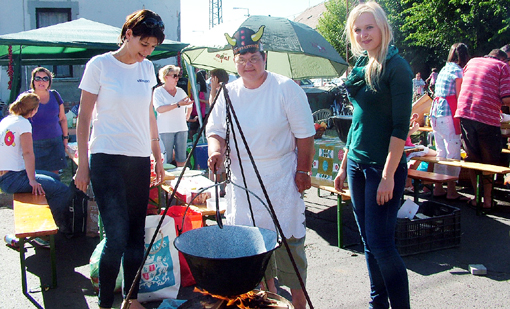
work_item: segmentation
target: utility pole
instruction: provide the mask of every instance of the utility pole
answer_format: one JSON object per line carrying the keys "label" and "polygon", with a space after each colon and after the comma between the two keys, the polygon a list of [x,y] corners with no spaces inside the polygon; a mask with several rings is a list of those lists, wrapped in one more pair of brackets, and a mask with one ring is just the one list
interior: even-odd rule
{"label": "utility pole", "polygon": [[217,25],[222,23],[223,22],[222,13],[222,0],[209,0],[209,29],[210,29]]}

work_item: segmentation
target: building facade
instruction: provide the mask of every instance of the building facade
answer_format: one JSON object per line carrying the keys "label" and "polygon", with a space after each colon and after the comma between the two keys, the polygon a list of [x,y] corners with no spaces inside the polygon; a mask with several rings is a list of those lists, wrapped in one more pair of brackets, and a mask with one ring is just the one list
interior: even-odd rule
{"label": "building facade", "polygon": [[[0,20],[0,34],[15,33],[52,25],[59,23],[83,18],[121,28],[125,20],[126,16],[135,11],[143,8],[152,10],[161,16],[165,24],[165,32],[166,38],[175,41],[180,41],[181,36],[180,21],[180,0],[133,0],[129,1],[123,0],[0,0],[0,4],[5,14]],[[65,102],[74,103],[79,102],[80,92],[78,85],[84,69],[84,65],[60,65],[56,66],[44,65],[54,73],[55,77],[52,87],[61,94]],[[9,78],[7,74],[7,67],[1,67],[0,74],[0,98],[3,102],[8,103],[10,92],[8,85]],[[21,92],[29,89],[31,70],[36,66],[23,66],[22,71],[22,79]],[[160,60],[155,63],[157,67],[169,64],[176,64],[175,58]]]}

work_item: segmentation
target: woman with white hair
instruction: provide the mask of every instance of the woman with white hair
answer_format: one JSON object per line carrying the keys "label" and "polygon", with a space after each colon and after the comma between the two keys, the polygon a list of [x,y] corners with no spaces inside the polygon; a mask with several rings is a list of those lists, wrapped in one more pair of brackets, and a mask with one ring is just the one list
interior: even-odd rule
{"label": "woman with white hair", "polygon": [[173,154],[175,151],[175,160],[178,167],[184,166],[186,159],[186,155],[188,131],[187,120],[189,119],[192,109],[190,105],[194,103],[187,95],[184,90],[176,86],[180,76],[180,68],[173,65],[167,65],[160,69],[158,75],[160,80],[164,85],[155,89],[153,95],[153,103],[157,113],[157,120],[159,135],[165,149],[167,158],[167,163],[173,162]]}
{"label": "woman with white hair", "polygon": [[397,214],[404,189],[407,174],[406,157],[404,153],[404,147],[409,127],[412,103],[412,72],[408,64],[398,53],[397,48],[391,45],[392,33],[385,13],[377,3],[371,1],[356,6],[351,12],[347,20],[346,33],[354,54],[358,59],[345,84],[354,107],[352,124],[347,138],[345,154],[338,174],[335,179],[335,189],[342,190],[346,177],[350,188],[354,213],[363,242],[370,280],[371,292],[370,308],[401,308],[410,308],[408,276],[406,268],[396,248],[394,238]]}

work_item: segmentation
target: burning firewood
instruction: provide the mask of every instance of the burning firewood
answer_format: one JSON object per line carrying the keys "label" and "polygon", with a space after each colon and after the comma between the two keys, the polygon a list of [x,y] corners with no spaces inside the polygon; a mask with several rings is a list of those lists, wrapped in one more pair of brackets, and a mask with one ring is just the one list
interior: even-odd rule
{"label": "burning firewood", "polygon": [[219,295],[214,295],[204,290],[199,289],[195,287],[194,291],[206,295],[211,296],[216,299],[224,301],[224,306],[214,307],[208,307],[206,308],[231,309],[289,309],[289,306],[280,302],[276,300],[270,299],[266,291],[250,291],[246,293],[236,296],[232,297],[227,297]]}

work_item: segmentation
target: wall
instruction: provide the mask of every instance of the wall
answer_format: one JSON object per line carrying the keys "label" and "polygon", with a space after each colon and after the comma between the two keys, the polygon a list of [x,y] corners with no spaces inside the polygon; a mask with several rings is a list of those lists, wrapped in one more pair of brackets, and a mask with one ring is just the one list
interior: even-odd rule
{"label": "wall", "polygon": [[[36,28],[35,9],[39,7],[54,8],[71,8],[72,19],[84,18],[118,27],[122,26],[125,21],[126,16],[135,11],[143,8],[153,10],[161,16],[165,24],[165,35],[168,40],[180,41],[180,0],[61,0],[0,0],[0,6],[4,12],[8,12],[8,18],[0,18],[0,34],[16,33]],[[78,86],[84,66],[73,66],[73,78],[55,78],[52,87],[61,93],[65,102],[79,102],[80,92]],[[0,74],[0,99],[7,103],[10,93],[7,87],[8,82],[7,67],[1,67]],[[21,91],[28,89],[30,80],[30,73],[34,66],[22,68],[22,82]],[[155,62],[156,68],[168,64],[176,64],[175,57]]]}

